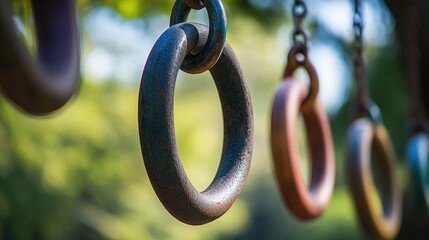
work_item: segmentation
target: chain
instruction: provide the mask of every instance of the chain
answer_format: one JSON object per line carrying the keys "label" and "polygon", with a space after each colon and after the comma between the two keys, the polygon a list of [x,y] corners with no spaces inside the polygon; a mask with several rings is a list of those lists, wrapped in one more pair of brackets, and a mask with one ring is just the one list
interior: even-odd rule
{"label": "chain", "polygon": [[410,112],[412,120],[411,127],[411,132],[415,132],[425,130],[426,120],[427,118],[425,109],[423,103],[423,97],[421,91],[421,84],[422,80],[421,69],[421,51],[419,48],[419,31],[421,18],[417,1],[411,1],[405,10],[405,14],[409,20],[409,26],[405,29],[404,38],[405,49],[404,53],[408,77],[410,101]]}
{"label": "chain", "polygon": [[307,7],[304,1],[302,0],[295,0],[292,9],[292,14],[294,18],[294,26],[295,28],[293,32],[293,40],[295,44],[298,41],[300,41],[307,45],[307,36],[303,28],[302,24],[307,14]]}
{"label": "chain", "polygon": [[359,115],[367,109],[369,101],[369,99],[366,81],[365,72],[365,65],[363,55],[363,25],[362,8],[362,4],[361,0],[355,0],[355,7],[353,17],[353,28],[355,40],[354,46],[355,50],[354,67],[356,83],[357,83],[357,114]]}

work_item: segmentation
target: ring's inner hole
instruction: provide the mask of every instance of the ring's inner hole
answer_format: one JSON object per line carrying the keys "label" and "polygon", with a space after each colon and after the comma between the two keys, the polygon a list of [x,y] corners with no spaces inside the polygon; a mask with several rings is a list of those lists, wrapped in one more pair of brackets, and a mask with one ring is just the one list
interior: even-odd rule
{"label": "ring's inner hole", "polygon": [[[298,67],[294,72],[293,77],[296,81],[297,80],[301,81],[307,84],[311,83],[310,82],[309,76],[307,72],[303,67]],[[301,54],[297,54],[295,57],[299,60]],[[301,56],[304,58],[306,58],[303,55]]]}
{"label": "ring's inner hole", "polygon": [[218,168],[221,156],[223,141],[223,120],[221,106],[218,94],[213,80],[209,72],[204,72],[206,73],[193,75],[180,73],[177,80],[174,101],[174,119],[176,134],[180,156],[188,177],[194,186],[198,191],[202,191],[207,188],[213,179]]}
{"label": "ring's inner hole", "polygon": [[188,22],[195,22],[203,24],[208,26],[209,24],[208,13],[206,9],[207,8],[203,8],[199,10],[191,10],[189,15],[188,18]]}
{"label": "ring's inner hole", "polygon": [[35,45],[36,47],[35,31],[33,15],[32,8],[31,4],[29,0],[8,0],[11,7],[13,19],[15,23],[16,31],[24,43],[31,55],[35,56]]}
{"label": "ring's inner hole", "polygon": [[302,178],[302,179],[307,187],[309,187],[310,181],[311,166],[310,159],[309,148],[306,135],[306,130],[303,118],[301,114],[300,113],[298,118],[297,125],[297,139],[298,147],[299,165]]}
{"label": "ring's inner hole", "polygon": [[388,169],[383,169],[381,168],[381,164],[378,162],[382,159],[378,159],[378,157],[375,150],[374,143],[373,143],[371,147],[371,161],[370,159],[371,169],[370,173],[371,175],[372,181],[374,184],[374,188],[370,189],[371,193],[370,194],[371,198],[370,200],[376,208],[377,213],[382,214],[384,214],[383,204],[382,201],[383,201],[382,197],[383,195],[381,189],[382,186],[381,177],[386,176],[386,174],[381,174],[382,171],[388,171]]}

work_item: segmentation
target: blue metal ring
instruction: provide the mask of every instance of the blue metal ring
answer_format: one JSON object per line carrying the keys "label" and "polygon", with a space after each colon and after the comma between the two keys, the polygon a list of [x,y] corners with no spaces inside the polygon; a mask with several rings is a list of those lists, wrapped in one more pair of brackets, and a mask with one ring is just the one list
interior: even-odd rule
{"label": "blue metal ring", "polygon": [[206,44],[200,39],[207,39],[208,27],[200,24],[182,23],[171,27],[163,33],[154,46],[148,58],[141,81],[139,97],[138,115],[140,142],[145,166],[153,188],[166,209],[180,221],[194,225],[204,224],[214,220],[224,214],[231,206],[240,193],[246,179],[250,166],[253,144],[253,116],[249,92],[238,62],[231,48],[227,43],[223,52],[218,61],[210,70],[218,91],[223,112],[224,126],[224,142],[220,165],[214,179],[208,188],[200,193],[193,187],[186,174],[181,163],[175,136],[173,107],[174,95],[174,89],[180,64],[188,53],[200,44]]}
{"label": "blue metal ring", "polygon": [[56,110],[65,104],[77,90],[80,85],[80,51],[79,34],[77,25],[76,0],[51,1],[45,0],[32,0],[32,4],[37,37],[37,61],[33,60],[17,33],[7,1],[0,1],[0,30],[1,34],[0,41],[0,87],[3,93],[22,110],[35,115],[43,115]]}
{"label": "blue metal ring", "polygon": [[[206,45],[199,49],[194,49],[196,50],[187,55],[182,64],[180,69],[188,73],[201,73],[208,70],[216,63],[222,52],[226,41],[226,31],[227,33],[226,16],[221,0],[205,0],[204,3],[208,13],[209,21],[209,33]],[[184,0],[176,0],[171,15],[170,22],[170,26],[186,21],[191,9],[185,2]]]}
{"label": "blue metal ring", "polygon": [[412,182],[415,187],[417,191],[416,193],[419,203],[425,203],[429,212],[429,138],[427,133],[421,132],[412,136],[408,143],[407,152],[408,164],[411,171]]}

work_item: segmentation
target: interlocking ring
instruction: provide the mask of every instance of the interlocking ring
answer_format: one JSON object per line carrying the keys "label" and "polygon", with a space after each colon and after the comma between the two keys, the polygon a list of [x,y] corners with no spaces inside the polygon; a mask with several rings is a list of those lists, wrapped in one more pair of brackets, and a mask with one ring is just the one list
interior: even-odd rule
{"label": "interlocking ring", "polygon": [[[204,0],[204,4],[207,10],[209,19],[209,32],[206,44],[190,52],[183,61],[180,69],[186,72],[195,74],[204,72],[210,69],[216,62],[222,53],[226,40],[226,33],[227,29],[226,22],[226,16],[221,0]],[[190,0],[176,0],[171,15],[170,22],[170,26],[186,21],[191,9],[185,2],[193,2]]]}
{"label": "interlocking ring", "polygon": [[[310,107],[302,108],[303,104],[308,95],[309,87],[302,83],[290,78],[286,78],[280,85],[274,100],[271,119],[271,142],[273,158],[277,181],[283,198],[286,204],[294,215],[299,218],[305,220],[309,220],[317,217],[322,214],[328,203],[331,197],[334,185],[335,165],[333,145],[328,119],[323,109],[316,99]],[[298,115],[300,112],[303,117],[306,129],[307,139],[309,146],[311,161],[311,177],[309,189],[306,186],[300,173],[296,131]]]}
{"label": "interlocking ring", "polygon": [[[395,171],[395,154],[388,134],[383,124],[374,122],[366,118],[361,118],[354,121],[348,132],[347,141],[347,155],[346,170],[348,182],[353,198],[356,211],[363,229],[374,239],[391,239],[395,237],[398,231],[400,225],[402,212],[401,211],[402,200],[399,186]],[[377,166],[376,171],[378,176],[382,206],[382,214],[377,211],[375,191],[375,186],[371,171],[371,149],[374,149],[375,158]]]}
{"label": "interlocking ring", "polygon": [[[304,101],[302,108],[311,108],[313,104],[317,99],[319,88],[319,79],[316,71],[314,67],[308,57],[308,50],[307,46],[304,42],[296,41],[293,45],[288,54],[287,61],[283,76],[284,80],[286,78],[292,77],[296,69],[300,67],[304,68],[308,74],[310,82],[310,89],[308,95]],[[298,59],[298,54],[302,54],[303,59]]]}
{"label": "interlocking ring", "polygon": [[0,1],[0,31],[2,35],[0,39],[0,87],[4,94],[21,109],[31,114],[40,115],[46,114],[56,110],[64,105],[76,91],[80,84],[80,60],[79,37],[77,25],[75,0],[52,1],[44,0],[32,0],[37,39],[38,60],[34,62],[17,33],[7,1]]}
{"label": "interlocking ring", "polygon": [[424,132],[420,132],[412,136],[412,137],[409,141],[407,150],[408,162],[409,167],[411,171],[412,181],[413,185],[417,190],[417,198],[420,203],[425,203],[429,212],[429,139],[428,134]]}
{"label": "interlocking ring", "polygon": [[250,165],[253,145],[253,116],[250,97],[241,69],[234,53],[227,43],[217,63],[209,70],[216,84],[222,105],[224,124],[224,139],[222,155],[220,165],[214,179],[208,188],[201,193],[196,190],[190,182],[182,166],[176,143],[173,114],[173,104],[175,83],[180,64],[188,53],[194,49],[205,44],[201,39],[206,39],[209,31],[207,26],[197,24],[183,23],[175,25],[164,32],[151,51],[144,70],[141,82],[139,98],[139,130],[142,153],[147,172],[153,187],[160,200],[168,211],[180,221],[194,225],[203,224],[214,220],[224,214],[231,206],[240,193],[247,177]]}

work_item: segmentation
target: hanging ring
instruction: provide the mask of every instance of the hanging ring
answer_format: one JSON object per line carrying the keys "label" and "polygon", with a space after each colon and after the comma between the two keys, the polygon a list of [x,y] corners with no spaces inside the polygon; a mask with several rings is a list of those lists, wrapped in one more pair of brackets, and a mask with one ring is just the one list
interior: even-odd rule
{"label": "hanging ring", "polygon": [[240,193],[247,177],[250,165],[253,145],[253,116],[249,92],[236,56],[230,46],[226,44],[223,52],[217,63],[210,70],[218,91],[223,112],[224,126],[224,141],[220,165],[214,179],[208,188],[200,193],[193,186],[187,176],[181,163],[176,141],[173,112],[174,88],[180,64],[188,53],[200,44],[206,44],[199,39],[206,39],[209,31],[207,26],[194,23],[183,23],[175,25],[164,32],[151,51],[142,76],[139,97],[139,131],[142,153],[146,169],[152,185],[161,202],[170,213],[179,220],[188,224],[195,225],[204,224],[214,220],[224,214],[231,206]]}
{"label": "hanging ring", "polygon": [[[308,93],[308,86],[303,83],[293,80],[287,81],[282,81],[277,91],[273,104],[271,122],[271,142],[272,152],[277,181],[283,198],[292,213],[297,217],[304,220],[308,220],[313,219],[321,215],[327,206],[333,192],[335,173],[335,165],[333,145],[328,119],[323,109],[317,100],[314,102],[311,108],[301,108]],[[311,177],[309,189],[306,186],[300,173],[296,130],[297,126],[298,113],[302,113],[306,129],[307,139],[309,146],[311,161]]]}
{"label": "hanging ring", "polygon": [[[193,50],[186,56],[181,65],[180,69],[186,72],[195,74],[204,72],[210,69],[217,61],[223,50],[226,40],[226,34],[227,30],[226,21],[226,16],[224,8],[220,0],[204,0],[204,4],[207,10],[209,19],[209,32],[207,41],[205,45]],[[176,0],[171,15],[170,22],[170,26],[186,21],[191,9],[183,0]],[[188,0],[188,1],[194,2],[195,1]]]}
{"label": "hanging ring", "polygon": [[[398,182],[395,172],[395,155],[390,138],[383,124],[379,123],[375,123],[367,118],[361,118],[354,121],[348,132],[347,143],[347,156],[346,171],[348,178],[348,182],[354,201],[356,211],[363,229],[374,239],[391,239],[395,237],[399,229],[402,214],[401,209],[402,200]],[[382,206],[382,214],[378,213],[377,209],[375,190],[375,186],[371,171],[371,148],[373,148],[375,153],[377,166],[376,170],[378,176]]]}
{"label": "hanging ring", "polygon": [[37,40],[37,61],[33,60],[17,33],[7,1],[0,1],[0,31],[2,35],[0,39],[0,87],[3,93],[22,110],[35,115],[43,115],[56,110],[64,105],[76,91],[80,84],[80,62],[79,35],[77,25],[75,0],[54,1],[42,0],[32,0]]}
{"label": "hanging ring", "polygon": [[318,95],[319,87],[319,79],[316,71],[314,67],[310,61],[308,57],[308,49],[305,43],[300,41],[296,41],[293,45],[289,52],[286,65],[283,76],[284,76],[284,79],[292,79],[293,74],[298,67],[304,67],[309,77],[310,82],[310,86],[308,95],[304,101],[303,100],[302,108],[312,108],[312,106],[316,100]]}
{"label": "hanging ring", "polygon": [[408,163],[411,173],[413,186],[417,189],[417,198],[420,203],[424,203],[429,211],[429,138],[427,132],[420,132],[413,135],[409,141],[407,151]]}

